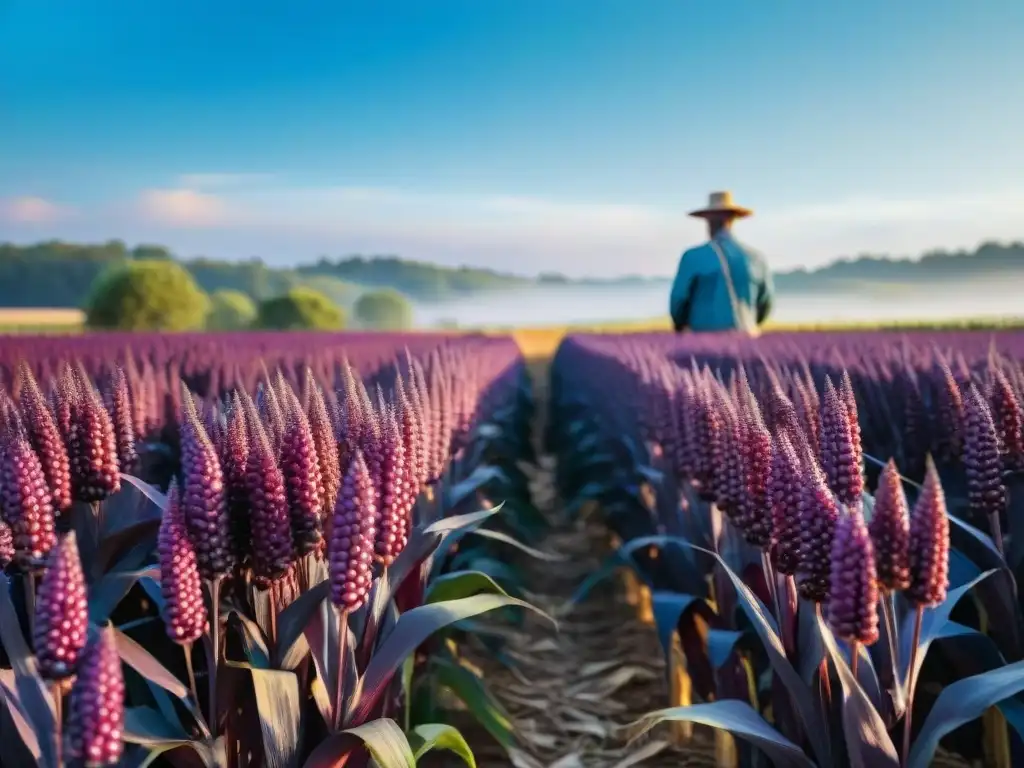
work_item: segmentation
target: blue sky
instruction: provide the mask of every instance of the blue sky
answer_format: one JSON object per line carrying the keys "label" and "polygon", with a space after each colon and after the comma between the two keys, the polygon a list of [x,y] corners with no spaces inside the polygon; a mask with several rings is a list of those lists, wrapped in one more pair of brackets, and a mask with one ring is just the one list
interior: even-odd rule
{"label": "blue sky", "polygon": [[681,249],[702,238],[700,224],[684,216],[714,189],[727,188],[759,214],[738,231],[781,269],[865,251],[905,253],[1024,236],[1024,144],[1018,137],[1024,117],[1024,4],[1016,0],[863,0],[858,3],[738,0],[726,5],[690,0],[465,0],[277,3],[231,0],[0,0],[0,239],[31,241],[46,237],[162,242],[182,253],[238,258],[256,255],[278,264],[359,251],[533,272],[550,268],[572,274],[671,273]]}

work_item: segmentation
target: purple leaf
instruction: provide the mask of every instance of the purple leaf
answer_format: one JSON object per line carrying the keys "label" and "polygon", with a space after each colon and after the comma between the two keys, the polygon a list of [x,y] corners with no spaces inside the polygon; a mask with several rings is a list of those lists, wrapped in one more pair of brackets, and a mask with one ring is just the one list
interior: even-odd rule
{"label": "purple leaf", "polygon": [[190,693],[186,687],[152,655],[134,640],[116,628],[114,630],[118,653],[124,663],[131,667],[143,677],[164,689],[183,701],[189,699]]}
{"label": "purple leaf", "polygon": [[824,619],[818,616],[818,624],[822,639],[839,676],[843,692],[843,728],[849,759],[853,768],[899,768],[899,758],[882,717],[865,693],[855,678]]}
{"label": "purple leaf", "polygon": [[121,473],[121,478],[135,487],[140,491],[162,511],[166,509],[167,505],[167,496],[153,486],[138,478],[129,474]]}
{"label": "purple leaf", "polygon": [[540,610],[521,600],[499,595],[477,595],[467,598],[417,607],[401,615],[394,629],[382,643],[371,659],[362,679],[362,694],[347,721],[358,724],[367,718],[407,656],[412,653],[435,632],[456,622],[499,608],[517,606],[532,610],[555,623]]}
{"label": "purple leaf", "polygon": [[[16,689],[16,683],[13,677],[13,672],[6,670],[0,670],[0,699],[5,705],[5,712],[11,720],[23,743],[37,763],[43,762],[42,750],[36,730],[30,721],[29,717],[22,707]],[[9,682],[4,678],[9,678]]]}
{"label": "purple leaf", "polygon": [[748,703],[737,700],[724,700],[715,702],[664,709],[649,713],[636,723],[640,728],[632,733],[634,739],[662,722],[689,722],[727,731],[735,736],[748,742],[763,752],[777,768],[814,768],[815,764],[802,751],[797,745],[787,739],[768,724]]}
{"label": "purple leaf", "polygon": [[226,666],[250,676],[263,737],[264,759],[261,764],[270,768],[297,768],[302,745],[303,729],[302,714],[304,710],[301,699],[298,678],[294,673],[274,670],[260,670],[245,664],[227,662]]}
{"label": "purple leaf", "polygon": [[1024,660],[956,681],[945,686],[934,703],[911,749],[907,764],[908,768],[926,768],[930,765],[941,738],[959,727],[980,717],[988,709],[1024,690]]}
{"label": "purple leaf", "polygon": [[0,641],[6,651],[15,675],[15,690],[22,710],[38,734],[51,734],[41,745],[48,763],[52,765],[56,746],[54,739],[56,717],[53,699],[44,681],[39,677],[34,658],[23,636],[16,610],[10,597],[10,578],[0,573]]}
{"label": "purple leaf", "polygon": [[774,621],[763,603],[725,563],[719,555],[703,550],[716,558],[731,581],[739,599],[739,605],[751,623],[768,655],[773,669],[789,693],[798,716],[802,722],[819,763],[823,765],[831,765],[831,760],[827,726],[809,688],[787,658]]}
{"label": "purple leaf", "polygon": [[351,753],[360,746],[364,746],[380,768],[416,768],[416,758],[405,735],[397,724],[392,719],[382,718],[349,729],[328,739],[317,748],[305,763],[305,768],[332,768],[337,765],[340,759]]}

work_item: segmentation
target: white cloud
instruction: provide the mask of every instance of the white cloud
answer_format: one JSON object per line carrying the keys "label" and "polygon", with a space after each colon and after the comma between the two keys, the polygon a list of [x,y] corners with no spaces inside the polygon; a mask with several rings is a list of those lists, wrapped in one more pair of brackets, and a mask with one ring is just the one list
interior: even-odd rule
{"label": "white cloud", "polygon": [[0,199],[0,218],[14,224],[41,224],[54,222],[64,218],[71,213],[71,209],[40,197],[30,196],[23,196],[6,199]]}
{"label": "white cloud", "polygon": [[183,174],[177,177],[177,186],[184,188],[199,188],[204,189],[242,186],[252,184],[262,184],[272,179],[274,175],[263,173],[237,173],[207,172],[205,173],[191,173]]}
{"label": "white cloud", "polygon": [[201,228],[221,226],[232,222],[231,208],[224,200],[216,196],[185,188],[179,189],[154,189],[144,190],[139,196],[138,209],[143,217],[155,223],[184,228]]}
{"label": "white cloud", "polygon": [[[320,254],[389,253],[447,264],[474,264],[525,273],[561,271],[571,275],[672,274],[681,250],[704,239],[703,223],[686,215],[687,205],[659,206],[621,202],[594,202],[505,194],[456,194],[371,186],[290,186],[252,179],[251,183],[196,184],[143,190],[130,206],[104,205],[54,226],[52,234],[72,238],[117,235],[165,243],[184,252],[235,257],[257,254],[278,263],[314,258]],[[761,250],[775,269],[820,265],[837,257],[868,252],[913,256],[934,248],[972,248],[985,239],[1021,239],[1024,235],[1018,212],[1024,209],[1024,188],[987,194],[924,198],[880,197],[817,201],[781,208],[750,199],[757,215],[736,225],[738,237]],[[0,215],[20,223],[48,221],[60,207],[44,201],[28,203],[0,206]],[[698,204],[704,196],[693,192],[684,196]]]}

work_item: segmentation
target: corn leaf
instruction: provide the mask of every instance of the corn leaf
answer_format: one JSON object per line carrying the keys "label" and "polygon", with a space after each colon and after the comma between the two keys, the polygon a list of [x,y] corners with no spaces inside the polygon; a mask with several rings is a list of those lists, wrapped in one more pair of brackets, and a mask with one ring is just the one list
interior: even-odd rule
{"label": "corn leaf", "polygon": [[1024,660],[950,683],[940,693],[922,727],[908,757],[907,768],[927,768],[931,763],[941,738],[959,727],[980,717],[988,709],[1024,690]]}
{"label": "corn leaf", "polygon": [[44,735],[40,747],[47,764],[53,764],[56,753],[55,731],[56,717],[54,701],[44,681],[39,677],[34,657],[24,639],[16,610],[10,596],[10,578],[0,573],[0,639],[6,651],[15,675],[14,688],[9,692],[16,695],[22,711],[38,734]]}
{"label": "corn leaf", "polygon": [[640,578],[646,581],[647,577],[638,567],[633,557],[634,553],[651,546],[666,548],[670,545],[679,546],[683,552],[687,552],[693,545],[689,540],[679,537],[659,535],[635,537],[622,545],[605,560],[602,565],[584,580],[567,602],[563,611],[580,602],[598,585],[612,576],[623,566],[632,568]]}
{"label": "corn leaf", "polygon": [[277,660],[277,666],[283,669],[293,669],[298,666],[305,654],[300,645],[297,649],[296,645],[303,636],[304,630],[320,607],[321,603],[330,595],[330,583],[325,580],[303,593],[277,616],[277,643],[275,656]]}
{"label": "corn leaf", "polygon": [[915,669],[909,669],[910,660],[912,653],[911,645],[913,638],[913,624],[915,617],[913,612],[907,615],[899,632],[901,677],[905,690],[909,689],[911,680],[917,677],[931,644],[941,633],[957,603],[978,584],[996,572],[995,570],[989,570],[979,575],[969,582],[948,592],[946,600],[938,606],[925,610],[923,617]]}
{"label": "corn leaf", "polygon": [[302,713],[304,709],[300,694],[298,677],[293,673],[273,670],[261,670],[249,667],[263,738],[265,765],[269,768],[295,768],[299,763],[303,732]]}
{"label": "corn leaf", "polygon": [[154,657],[139,644],[119,629],[114,628],[117,649],[122,661],[139,673],[143,678],[152,682],[184,701],[190,699],[190,692],[181,682]]}
{"label": "corn leaf", "polygon": [[478,571],[460,571],[440,576],[432,582],[425,597],[425,604],[436,603],[468,597],[478,594],[495,594],[508,596],[506,592],[488,575]]}
{"label": "corn leaf", "polygon": [[229,620],[237,621],[237,629],[249,663],[254,667],[260,669],[270,669],[270,654],[262,633],[256,623],[237,610],[231,610],[228,615]]}
{"label": "corn leaf", "polygon": [[446,688],[465,704],[468,711],[492,737],[506,750],[515,745],[514,728],[512,721],[491,693],[482,679],[472,671],[456,662],[438,657],[431,660],[430,681],[439,687]]}
{"label": "corn leaf", "polygon": [[352,727],[323,741],[313,752],[304,764],[305,768],[334,768],[341,760],[355,751],[361,746],[365,746],[379,768],[416,768],[416,759],[408,740],[396,722],[386,718],[382,718],[358,726]]}
{"label": "corn leaf", "polygon": [[480,594],[471,597],[419,606],[401,615],[394,630],[387,636],[371,659],[361,679],[362,696],[350,715],[349,722],[359,723],[365,720],[387,688],[391,680],[407,656],[412,653],[435,632],[457,622],[495,609],[516,606],[532,610],[554,623],[544,612],[521,600],[501,595]]}
{"label": "corn leaf", "polygon": [[799,747],[774,729],[747,703],[739,700],[722,700],[715,702],[663,709],[649,713],[632,725],[634,739],[646,733],[659,724],[665,722],[689,722],[727,731],[735,736],[748,742],[763,752],[777,768],[815,768],[816,764],[807,757]]}
{"label": "corn leaf", "polygon": [[121,473],[121,479],[125,481],[139,490],[162,511],[166,510],[167,506],[167,496],[153,486],[137,477],[125,473]]}
{"label": "corn leaf", "polygon": [[90,586],[88,598],[89,618],[90,622],[97,625],[105,624],[110,615],[117,606],[127,595],[134,585],[143,579],[149,579],[158,583],[160,576],[159,568],[151,567],[139,570],[108,573]]}
{"label": "corn leaf", "polygon": [[667,656],[671,650],[672,636],[677,630],[680,619],[684,613],[700,599],[696,596],[676,593],[663,590],[655,590],[651,596],[652,606],[657,632],[663,651]]}
{"label": "corn leaf", "polygon": [[539,560],[553,562],[565,561],[567,557],[554,553],[545,552],[530,547],[509,534],[503,532],[485,528],[479,528],[469,532],[469,534],[478,536],[503,543],[513,547],[533,558]]}
{"label": "corn leaf", "polygon": [[460,732],[454,726],[439,724],[423,724],[415,727],[409,741],[415,757],[417,761],[433,749],[441,749],[453,752],[470,768],[476,768],[475,758],[471,749]]}
{"label": "corn leaf", "polygon": [[444,495],[444,509],[456,509],[465,501],[472,498],[477,491],[494,481],[505,479],[505,474],[501,467],[492,465],[478,465],[468,477],[456,484],[446,489]]}
{"label": "corn leaf", "polygon": [[[120,768],[147,768],[159,759],[180,748],[187,748],[192,750],[206,768],[228,768],[226,745],[224,736],[214,741],[172,741],[146,746],[136,745],[134,750],[129,746],[119,764]],[[172,757],[168,757],[167,762],[172,765],[177,765],[177,761]]]}
{"label": "corn leaf", "polygon": [[43,755],[38,733],[30,721],[28,714],[22,707],[17,694],[13,672],[8,670],[0,670],[0,701],[4,706],[0,714],[6,715],[10,719],[22,742],[34,760],[40,764],[43,760]]}
{"label": "corn leaf", "polygon": [[889,735],[883,718],[859,684],[823,618],[819,615],[817,619],[822,639],[839,676],[843,692],[842,721],[848,756],[853,768],[899,768],[900,764],[898,754]]}
{"label": "corn leaf", "polygon": [[[306,626],[305,635],[318,676],[329,693],[328,699],[331,703],[331,712],[333,720],[333,701],[337,687],[339,668],[338,650],[340,645],[341,619],[339,612],[332,603],[325,601],[320,604],[320,609]],[[346,626],[347,635],[345,651],[346,659],[344,667],[345,675],[343,690],[346,696],[356,688],[358,672],[356,665],[356,637],[351,626]]]}
{"label": "corn leaf", "polygon": [[464,529],[468,529],[480,524],[487,519],[500,512],[504,504],[500,504],[490,509],[448,517],[434,522],[422,530],[427,534],[439,533],[443,535]]}
{"label": "corn leaf", "polygon": [[[385,568],[372,584],[369,598],[364,613],[365,619],[357,652],[356,657],[360,669],[364,669],[377,643],[378,634],[385,619],[386,612],[391,600],[393,589],[389,569]],[[405,579],[399,573],[399,578]]]}
{"label": "corn leaf", "polygon": [[183,745],[193,741],[179,723],[167,719],[158,711],[148,707],[137,706],[125,708],[124,738],[126,742],[147,746],[166,745],[172,743]]}
{"label": "corn leaf", "polygon": [[724,572],[733,584],[740,606],[759,638],[768,656],[773,670],[785,686],[812,745],[815,756],[821,765],[831,765],[831,760],[827,726],[809,688],[790,662],[787,657],[774,620],[762,602],[718,554],[705,550],[701,550],[717,559]]}

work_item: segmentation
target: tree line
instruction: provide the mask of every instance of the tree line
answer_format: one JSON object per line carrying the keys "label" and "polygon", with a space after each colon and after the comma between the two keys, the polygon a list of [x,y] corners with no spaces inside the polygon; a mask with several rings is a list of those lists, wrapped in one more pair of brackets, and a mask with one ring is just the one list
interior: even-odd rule
{"label": "tree line", "polygon": [[181,260],[161,245],[141,245],[131,248],[117,240],[99,244],[79,244],[53,240],[30,245],[0,244],[0,307],[80,308],[85,305],[91,285],[109,268],[135,261],[177,261],[190,273],[200,288],[208,293],[224,290],[238,291],[258,302],[300,287],[311,288],[325,294],[338,305],[351,307],[366,288],[391,288],[419,302],[443,301],[488,290],[506,289],[511,285],[529,285],[531,280],[488,270],[467,267],[451,268],[389,256],[354,256],[337,259],[321,258],[316,262],[289,269],[271,267],[258,258],[242,261],[228,261],[205,258]]}
{"label": "tree line", "polygon": [[[90,288],[84,306],[86,327],[90,329],[131,331],[342,330],[349,325],[349,311],[321,292],[304,286],[290,288],[278,295],[257,301],[237,290],[221,288],[209,294],[202,290],[191,273],[172,259],[145,259],[115,263],[99,275]],[[413,325],[412,306],[406,297],[389,287],[364,291],[355,302],[352,312],[358,328],[397,331],[409,328]]]}

